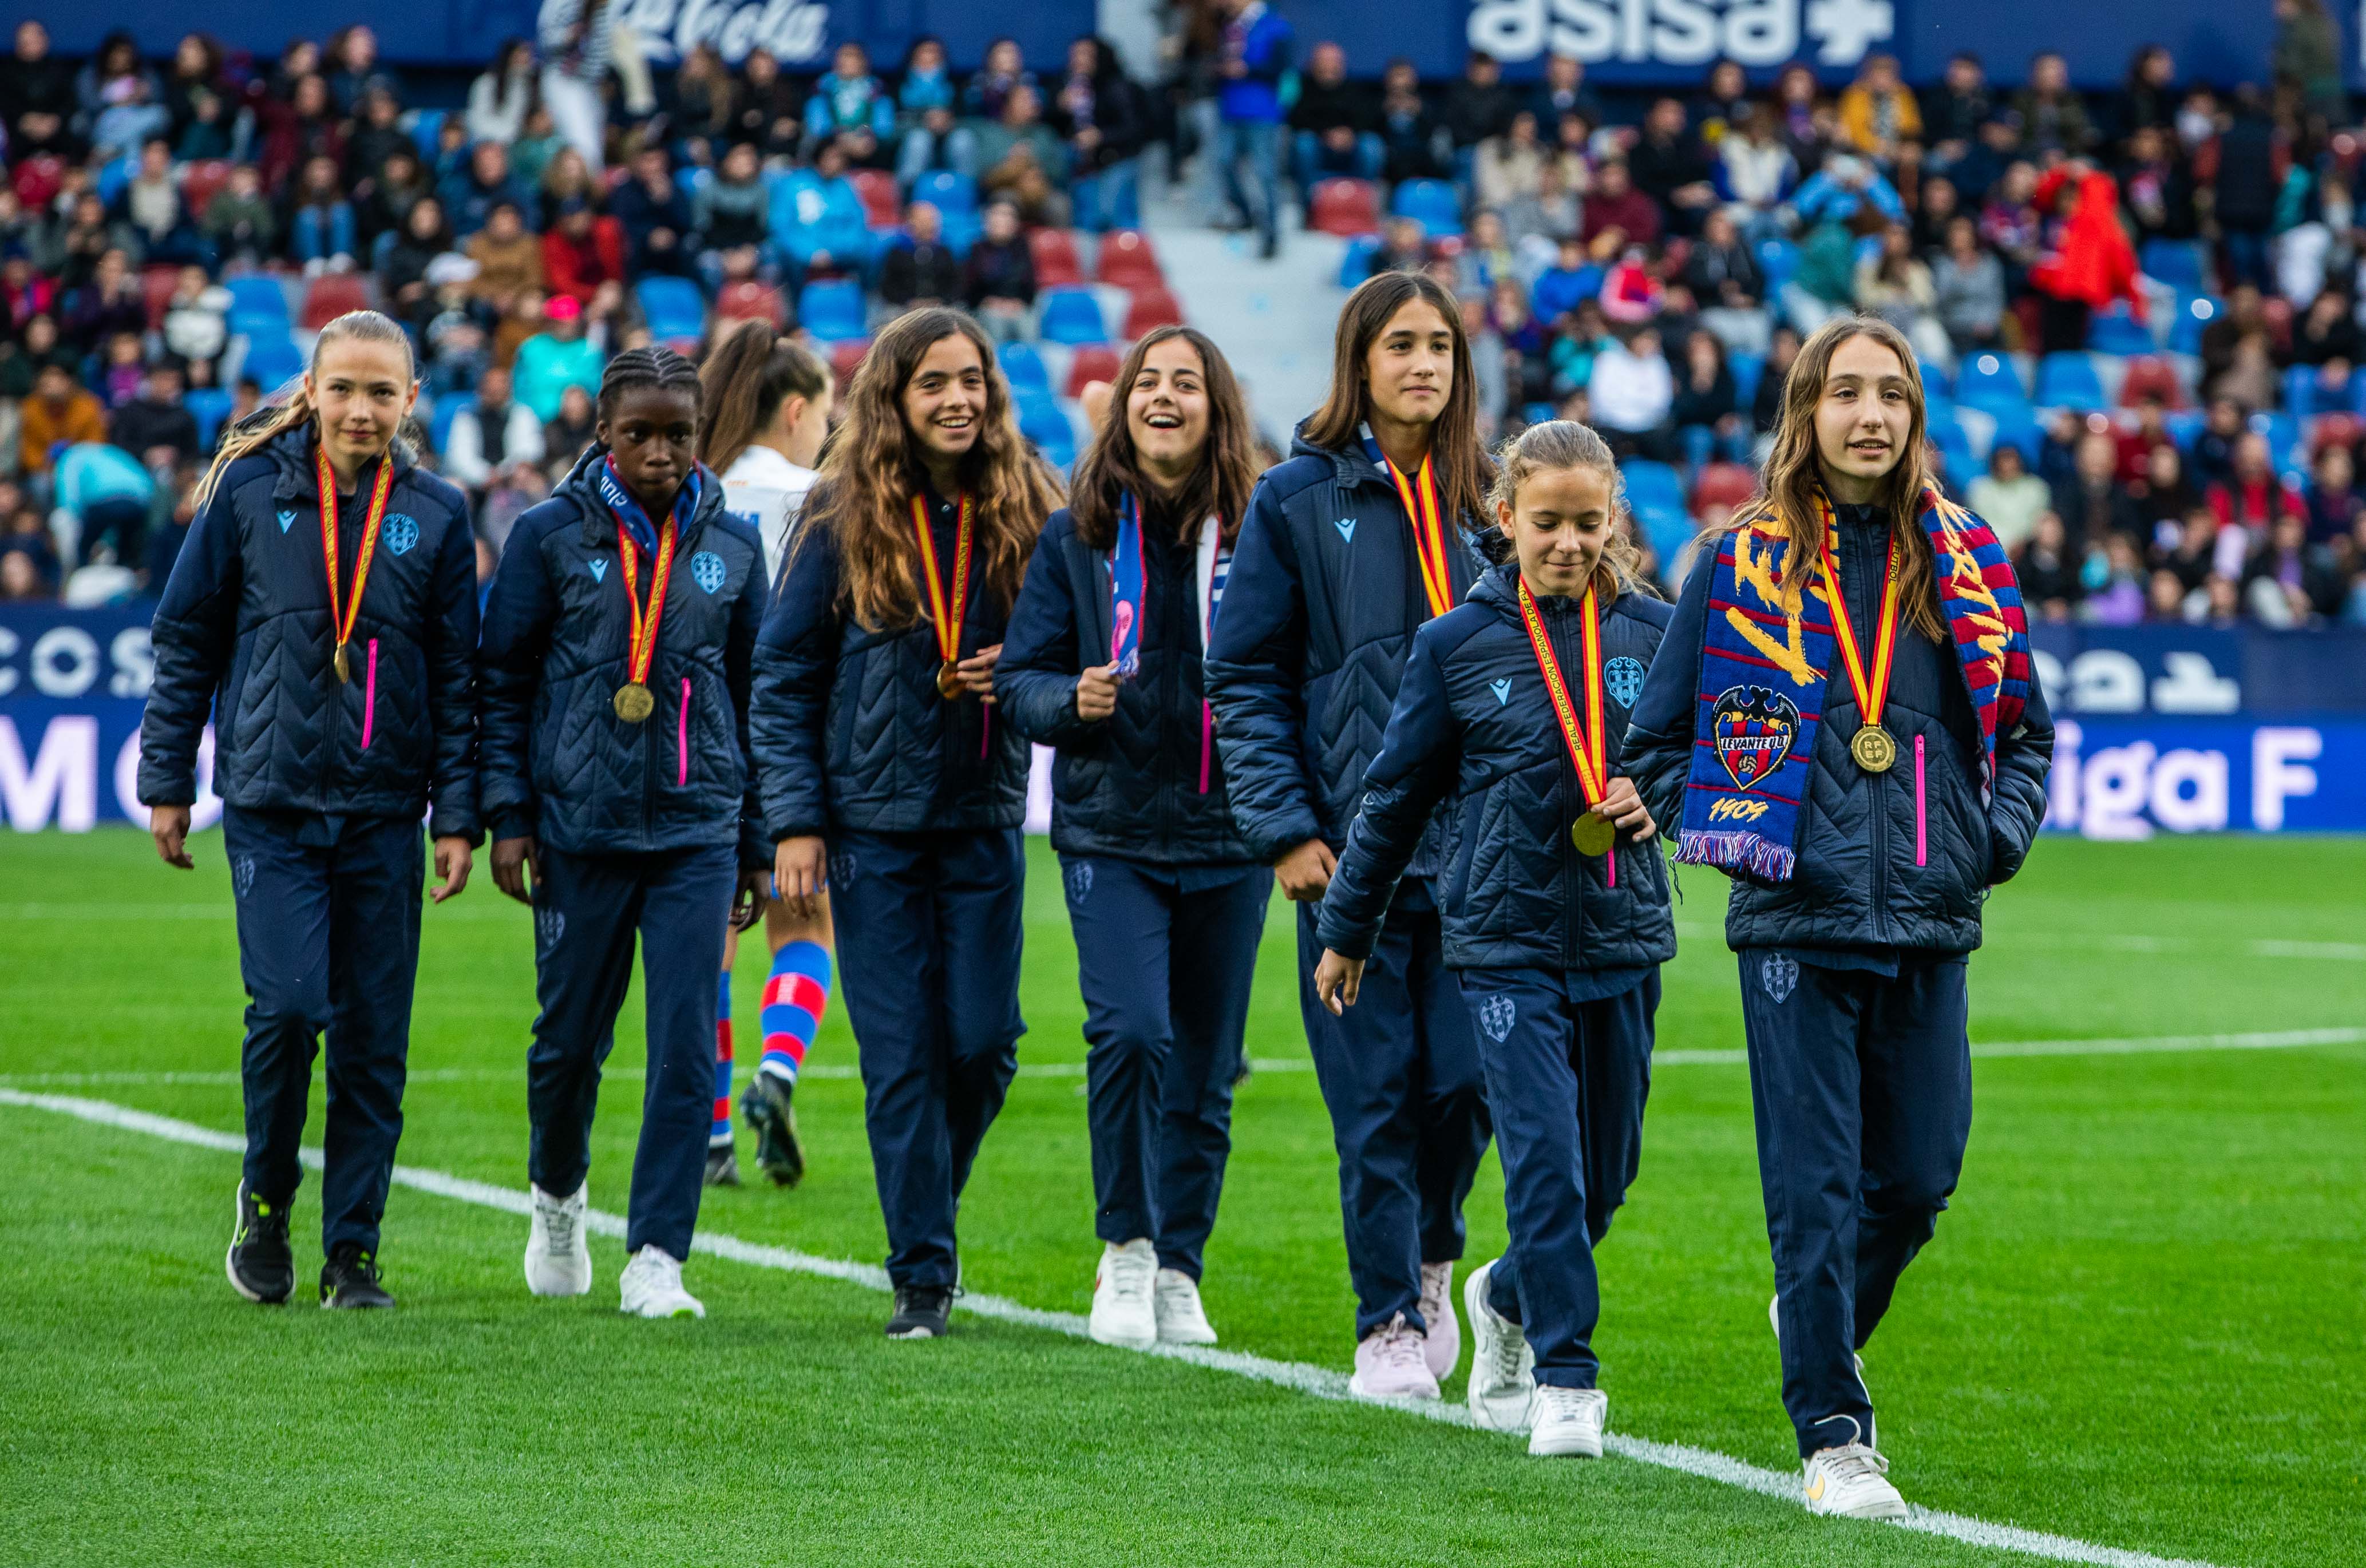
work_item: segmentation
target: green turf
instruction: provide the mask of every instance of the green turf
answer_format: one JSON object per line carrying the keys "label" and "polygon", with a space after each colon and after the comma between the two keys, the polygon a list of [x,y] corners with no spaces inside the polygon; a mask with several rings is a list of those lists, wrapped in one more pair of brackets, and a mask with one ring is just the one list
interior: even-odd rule
{"label": "green turf", "polygon": [[[516,1274],[524,1227],[511,1216],[398,1188],[384,1255],[403,1310],[375,1320],[245,1306],[220,1278],[234,1158],[0,1106],[0,1562],[420,1562],[1943,1563],[2007,1561],[1942,1540],[1809,1520],[1791,1506],[1628,1462],[1531,1461],[1514,1444],[969,1318],[949,1344],[890,1347],[877,1337],[883,1299],[858,1288],[699,1258],[688,1274],[711,1313],[699,1325],[625,1323],[611,1311],[620,1246],[595,1241],[601,1280],[588,1303],[532,1303]],[[1916,1502],[2158,1554],[2268,1568],[2352,1562],[2365,1524],[2366,1046],[1982,1060],[1964,1187],[1867,1355],[1895,1478]],[[2366,841],[2222,839],[2111,846],[2050,840],[1990,908],[1993,940],[1973,968],[1976,1042],[2351,1027],[2366,1020]],[[1616,1429],[1790,1467],[1763,1306],[1770,1285],[1741,1067],[1666,1063],[1656,1072],[1641,1178],[1603,1252],[1605,1378]],[[199,835],[193,877],[158,867],[141,836],[0,838],[0,1078],[24,1089],[55,1075],[234,1069],[241,999],[219,835]],[[1352,1328],[1327,1126],[1311,1073],[1267,1070],[1245,1086],[1205,1295],[1227,1347],[1344,1367]],[[427,918],[404,1162],[509,1185],[524,1182],[523,1050],[533,1011],[528,919],[484,882]],[[1096,1248],[1079,1079],[1023,1077],[984,1150],[963,1216],[969,1282],[1032,1305],[1083,1312]],[[871,1262],[884,1250],[852,1080],[811,1077],[798,1095],[814,1171],[801,1190],[711,1193],[705,1228]],[[1660,1028],[1664,1051],[1739,1045],[1732,959],[1718,938],[1723,880],[1690,873]],[[1022,1064],[1080,1058],[1072,949],[1050,859],[1032,862]],[[1276,906],[1251,1024],[1253,1056],[1301,1062],[1288,908]],[[45,1086],[234,1130],[238,1091],[224,1079]],[[619,1077],[595,1135],[594,1201],[620,1209],[639,1085]],[[1471,1203],[1472,1262],[1501,1247],[1500,1182],[1491,1164]],[[812,1064],[849,1066],[853,1044],[835,1007]],[[742,957],[738,1010],[748,1039],[762,960]],[[620,1024],[617,1066],[640,1063],[637,1001]]]}

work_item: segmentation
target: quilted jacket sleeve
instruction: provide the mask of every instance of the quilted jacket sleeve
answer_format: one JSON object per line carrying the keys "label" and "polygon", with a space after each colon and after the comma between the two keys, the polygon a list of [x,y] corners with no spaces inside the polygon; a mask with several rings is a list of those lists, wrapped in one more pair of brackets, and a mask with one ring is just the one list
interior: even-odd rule
{"label": "quilted jacket sleeve", "polygon": [[826,719],[841,634],[838,608],[839,570],[835,539],[810,510],[804,530],[764,621],[754,655],[751,732],[760,784],[761,820],[772,840],[824,834],[828,826]]}
{"label": "quilted jacket sleeve", "polygon": [[1368,772],[1360,806],[1320,911],[1317,927],[1323,944],[1351,959],[1369,959],[1400,878],[1419,849],[1434,811],[1451,791],[1459,771],[1459,734],[1449,706],[1435,640],[1425,632],[1415,637],[1380,751]]}
{"label": "quilted jacket sleeve", "polygon": [[172,570],[151,630],[154,676],[141,721],[138,796],[147,806],[194,805],[196,795],[195,760],[215,693],[233,652],[243,567],[231,485],[225,478],[196,521]]}
{"label": "quilted jacket sleeve", "polygon": [[2023,864],[2048,806],[2047,784],[2056,734],[2037,671],[2030,670],[2028,699],[2020,721],[2010,733],[1997,737],[1995,784],[1989,807],[1991,847],[1990,884],[2010,880]]}
{"label": "quilted jacket sleeve", "polygon": [[1074,532],[1063,513],[1040,536],[1011,616],[995,676],[996,696],[1011,726],[1031,741],[1055,747],[1077,742],[1096,727],[1076,716],[1076,693],[1078,682],[1077,620],[1066,556]]}
{"label": "quilted jacket sleeve", "polygon": [[764,830],[760,785],[752,740],[752,690],[755,650],[769,604],[761,543],[752,527],[746,532],[755,559],[733,604],[725,653],[725,671],[736,716],[735,734],[748,785],[741,811],[739,855],[743,866],[765,870],[773,863],[772,840]]}
{"label": "quilted jacket sleeve", "polygon": [[478,717],[475,696],[475,663],[479,630],[473,536],[464,502],[455,495],[455,516],[445,529],[432,577],[432,605],[422,634],[434,743],[430,833],[437,837],[458,835],[474,844],[482,841],[478,771]]}
{"label": "quilted jacket sleeve", "polygon": [[1709,592],[1714,574],[1711,561],[1697,563],[1682,590],[1673,618],[1660,642],[1632,713],[1623,745],[1621,770],[1629,777],[1662,833],[1673,841],[1681,831],[1683,802],[1696,737],[1697,682],[1705,639]]}
{"label": "quilted jacket sleeve", "polygon": [[536,832],[536,815],[529,753],[532,711],[557,605],[542,548],[544,530],[531,513],[515,525],[504,548],[485,608],[478,666],[482,810],[495,840],[529,836]]}
{"label": "quilted jacket sleeve", "polygon": [[1322,823],[1301,739],[1304,718],[1302,675],[1306,637],[1306,613],[1298,565],[1281,505],[1270,483],[1258,484],[1239,536],[1204,671],[1234,817],[1253,855],[1270,863],[1301,843],[1322,836]]}

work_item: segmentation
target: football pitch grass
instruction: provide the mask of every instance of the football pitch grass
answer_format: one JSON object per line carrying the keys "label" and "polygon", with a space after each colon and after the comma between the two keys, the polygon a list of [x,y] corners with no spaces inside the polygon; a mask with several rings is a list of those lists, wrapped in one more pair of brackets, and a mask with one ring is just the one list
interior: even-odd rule
{"label": "football pitch grass", "polygon": [[[948,1342],[884,1342],[884,1297],[854,1282],[701,1254],[686,1271],[706,1321],[644,1324],[614,1311],[621,1241],[595,1235],[589,1299],[533,1301],[518,1272],[525,1225],[514,1213],[399,1184],[382,1251],[399,1312],[364,1316],[249,1306],[222,1280],[236,1156],[26,1102],[66,1096],[235,1134],[241,990],[220,833],[198,835],[195,875],[163,869],[141,834],[0,837],[0,1562],[384,1562],[1976,1564],[2034,1560],[1956,1538],[1808,1517],[1796,1502],[1628,1459],[1537,1461],[1515,1441],[959,1310]],[[1989,942],[1972,965],[1976,1116],[1963,1186],[1865,1358],[1895,1480],[1913,1504],[2085,1542],[2084,1561],[2312,1568],[2366,1557],[2366,841],[2226,839],[2110,845],[2048,840],[1989,908]],[[1602,1251],[1604,1377],[1613,1431],[1797,1475],[1764,1310],[1771,1284],[1720,876],[1686,872],[1639,1180]],[[1344,1371],[1353,1328],[1329,1133],[1298,1020],[1290,909],[1268,920],[1228,1182],[1204,1291],[1225,1349]],[[1052,855],[1031,845],[1021,1073],[980,1157],[961,1219],[967,1284],[1025,1307],[1083,1314],[1096,1261],[1073,951]],[[534,1010],[529,917],[493,889],[482,856],[465,897],[426,916],[401,1164],[522,1193],[526,1132],[522,1060]],[[709,1191],[701,1233],[873,1266],[884,1251],[843,1006],[834,1004],[797,1096],[812,1170],[800,1189]],[[593,1208],[622,1212],[644,1056],[637,989],[623,1018],[594,1146]],[[1502,1248],[1501,1177],[1490,1157],[1470,1201],[1470,1267]],[[762,942],[747,943],[737,977],[742,1083],[752,1066]],[[317,1179],[295,1206],[299,1303],[318,1266]]]}

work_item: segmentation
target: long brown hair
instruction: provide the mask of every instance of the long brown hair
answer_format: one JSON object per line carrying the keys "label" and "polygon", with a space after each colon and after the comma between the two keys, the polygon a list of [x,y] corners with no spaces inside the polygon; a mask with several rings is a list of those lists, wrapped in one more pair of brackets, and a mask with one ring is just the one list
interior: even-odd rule
{"label": "long brown hair", "polygon": [[1736,513],[1727,528],[1751,527],[1788,540],[1780,585],[1786,593],[1799,592],[1817,573],[1822,479],[1815,417],[1833,356],[1842,344],[1858,336],[1869,337],[1893,351],[1902,367],[1910,412],[1908,436],[1898,462],[1884,480],[1876,503],[1887,512],[1896,546],[1900,606],[1908,624],[1935,640],[1947,640],[1937,596],[1934,554],[1919,519],[1924,491],[1941,491],[1926,451],[1926,397],[1914,351],[1902,332],[1884,319],[1867,315],[1843,315],[1829,321],[1806,339],[1788,372],[1774,442],[1754,501]]}
{"label": "long brown hair", "polygon": [[1539,473],[1586,468],[1605,474],[1609,485],[1611,525],[1591,581],[1600,610],[1606,611],[1621,592],[1651,591],[1639,580],[1642,553],[1631,536],[1632,519],[1626,502],[1623,476],[1608,443],[1593,428],[1578,422],[1556,420],[1534,424],[1501,444],[1494,454],[1495,476],[1488,496],[1490,524],[1494,524],[1497,506],[1516,506],[1519,487]]}
{"label": "long brown hair", "polygon": [[1301,433],[1310,445],[1338,451],[1355,443],[1371,407],[1365,366],[1369,348],[1399,310],[1415,301],[1430,304],[1446,322],[1452,336],[1452,385],[1433,430],[1430,457],[1442,506],[1482,531],[1486,526],[1484,492],[1491,479],[1491,466],[1478,434],[1476,375],[1459,305],[1442,286],[1425,274],[1390,271],[1369,278],[1351,294],[1341,309],[1335,337],[1335,363],[1326,400],[1307,422]]}
{"label": "long brown hair", "polygon": [[1189,326],[1172,325],[1155,329],[1132,346],[1116,375],[1109,414],[1074,468],[1068,503],[1078,538],[1088,547],[1106,549],[1113,546],[1121,495],[1132,492],[1148,510],[1155,499],[1141,474],[1126,410],[1130,391],[1143,372],[1150,350],[1176,339],[1188,343],[1200,357],[1209,409],[1207,435],[1199,464],[1178,495],[1157,505],[1170,515],[1185,543],[1195,542],[1206,516],[1217,515],[1223,538],[1229,542],[1239,530],[1258,472],[1251,444],[1253,431],[1237,380],[1219,347],[1203,333]]}
{"label": "long brown hair", "polygon": [[976,440],[960,465],[962,485],[974,501],[974,574],[1006,607],[1014,602],[1033,545],[1046,518],[1064,500],[1058,479],[1020,434],[992,344],[979,325],[963,312],[931,307],[906,313],[883,329],[850,382],[845,420],[823,459],[820,480],[806,514],[820,525],[799,530],[798,546],[826,529],[840,555],[842,604],[869,631],[914,625],[922,615],[918,546],[909,524],[908,502],[923,482],[923,470],[902,412],[901,397],[930,348],[949,336],[961,335],[974,345],[985,369],[986,402]]}
{"label": "long brown hair", "polygon": [[[316,411],[302,377],[291,378],[238,425],[223,433],[214,457],[193,492],[193,506],[203,511],[230,467],[284,433],[313,420]],[[318,366],[321,352],[338,341],[387,342],[399,344],[403,350],[408,377],[416,379],[416,363],[410,337],[396,321],[376,310],[361,310],[340,314],[321,329],[314,344],[309,367]],[[417,427],[407,419],[398,430],[393,445],[409,455]]]}
{"label": "long brown hair", "polygon": [[704,417],[701,430],[699,459],[722,476],[771,428],[789,397],[819,398],[829,387],[829,371],[817,355],[765,321],[752,320],[738,328],[709,354],[701,368]]}

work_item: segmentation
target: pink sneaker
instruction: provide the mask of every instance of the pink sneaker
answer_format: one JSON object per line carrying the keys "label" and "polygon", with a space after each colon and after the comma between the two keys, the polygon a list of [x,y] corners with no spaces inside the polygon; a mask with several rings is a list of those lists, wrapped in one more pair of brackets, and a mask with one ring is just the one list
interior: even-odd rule
{"label": "pink sneaker", "polygon": [[1368,1335],[1358,1346],[1355,1358],[1356,1370],[1350,1383],[1351,1393],[1369,1398],[1440,1398],[1439,1383],[1425,1360],[1424,1339],[1401,1313],[1387,1325]]}
{"label": "pink sneaker", "polygon": [[1453,1303],[1453,1261],[1421,1264],[1420,1307],[1428,1327],[1423,1347],[1426,1367],[1434,1379],[1443,1383],[1459,1360],[1460,1343],[1459,1326]]}

